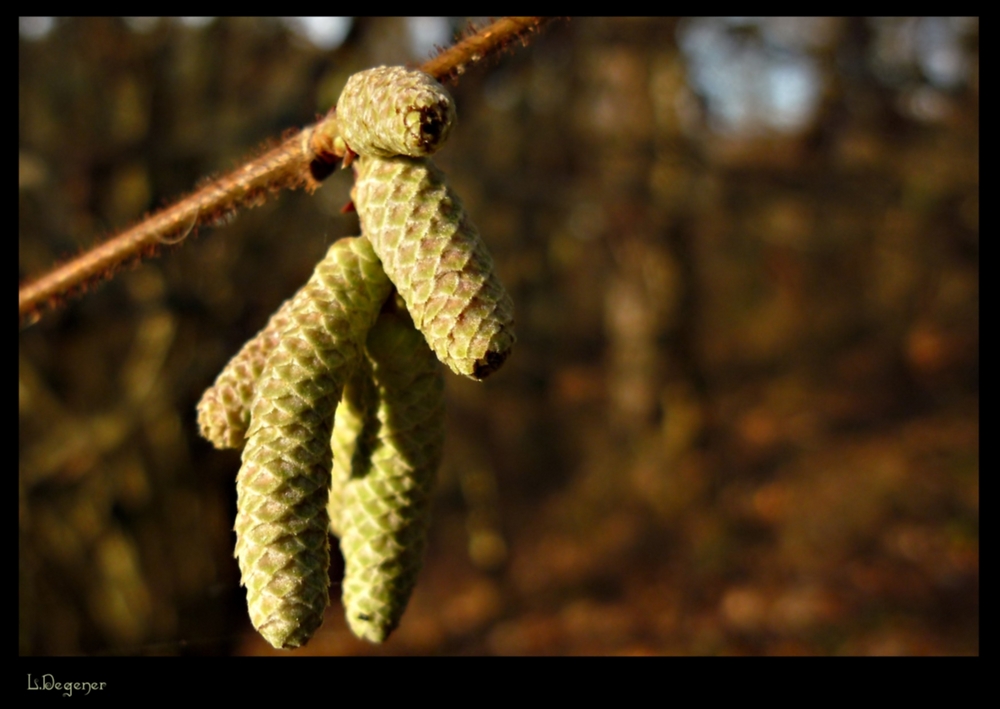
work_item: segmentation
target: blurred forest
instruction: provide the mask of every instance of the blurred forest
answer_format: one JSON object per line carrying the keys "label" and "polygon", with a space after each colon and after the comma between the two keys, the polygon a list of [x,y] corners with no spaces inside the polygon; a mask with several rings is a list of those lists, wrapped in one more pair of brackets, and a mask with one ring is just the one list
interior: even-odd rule
{"label": "blurred forest", "polygon": [[[426,565],[400,629],[381,647],[353,639],[338,601],[342,561],[334,549],[330,606],[323,627],[300,654],[979,654],[979,23],[977,19],[645,19],[563,19],[462,75],[453,87],[460,122],[438,160],[482,231],[517,307],[518,346],[504,368],[481,385],[448,374],[448,436]],[[21,655],[273,654],[250,624],[233,553],[237,452],[215,450],[196,432],[195,403],[231,356],[306,279],[330,242],[359,232],[355,214],[340,214],[351,186],[350,171],[335,172],[315,195],[289,191],[116,277],[19,332],[19,648]],[[22,281],[103,239],[325,113],[352,72],[379,64],[419,64],[466,27],[467,18],[333,18],[326,22],[251,20],[34,19],[21,20],[19,44],[19,274]]]}

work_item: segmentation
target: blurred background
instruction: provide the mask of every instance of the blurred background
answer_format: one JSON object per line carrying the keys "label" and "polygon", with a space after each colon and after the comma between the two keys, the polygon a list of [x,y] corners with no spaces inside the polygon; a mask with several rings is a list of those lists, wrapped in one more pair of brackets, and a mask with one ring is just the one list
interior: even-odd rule
{"label": "blurred background", "polygon": [[[563,19],[463,75],[454,87],[460,125],[438,158],[486,239],[517,308],[518,345],[503,369],[481,385],[448,374],[448,438],[425,569],[401,626],[382,647],[353,639],[338,599],[343,564],[335,549],[327,620],[302,654],[979,654],[979,21],[954,18],[836,19]],[[233,551],[237,452],[215,450],[197,434],[194,405],[230,357],[304,281],[332,241],[358,232],[356,215],[339,213],[349,198],[350,170],[333,174],[316,194],[284,193],[95,288],[19,333],[19,648],[21,655],[276,654],[250,626]],[[22,281],[100,241],[325,113],[352,72],[379,64],[418,64],[469,26],[469,18],[183,19],[21,19],[19,41],[19,276]]]}

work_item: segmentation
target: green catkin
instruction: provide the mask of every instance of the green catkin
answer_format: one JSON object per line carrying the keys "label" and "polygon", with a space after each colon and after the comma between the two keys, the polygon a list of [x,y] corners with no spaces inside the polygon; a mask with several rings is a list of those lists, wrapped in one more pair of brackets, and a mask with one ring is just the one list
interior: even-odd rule
{"label": "green catkin", "polygon": [[377,404],[377,428],[373,443],[363,437],[362,445],[371,449],[366,455],[355,453],[349,473],[337,471],[333,475],[342,477],[342,500],[338,523],[345,566],[343,601],[349,626],[358,638],[382,643],[397,626],[406,607],[421,567],[429,522],[432,485],[442,455],[444,440],[444,381],[440,365],[404,311],[382,314],[367,338],[367,351]]}
{"label": "green catkin", "polygon": [[336,113],[341,136],[354,153],[387,157],[395,155],[424,156],[435,153],[446,140],[457,120],[454,102],[447,90],[434,78],[423,72],[398,66],[387,67],[383,66],[356,73],[349,78],[337,102]]}
{"label": "green catkin", "polygon": [[277,345],[280,333],[289,323],[289,311],[293,306],[294,298],[286,301],[270,319],[264,328],[245,344],[241,350],[231,359],[210,388],[205,391],[197,407],[199,428],[202,436],[208,440],[218,449],[243,448],[250,419],[250,409],[255,388],[269,354]]}
{"label": "green catkin", "polygon": [[365,155],[355,162],[357,174],[352,196],[363,228],[386,272],[403,298],[414,322],[440,360],[457,373],[476,379],[484,378],[502,365],[515,342],[513,303],[495,273],[493,262],[478,232],[440,170],[427,159],[400,157],[384,159]]}
{"label": "green catkin", "polygon": [[330,441],[333,418],[345,383],[359,358],[364,340],[391,288],[366,238],[347,238],[334,243],[287,314],[289,318],[265,364],[254,393],[249,427],[237,483],[236,551],[247,595],[250,617],[255,627],[269,643],[278,648],[294,648],[306,643],[320,623],[328,600],[328,503],[331,457]]}
{"label": "green catkin", "polygon": [[[425,547],[433,479],[440,462],[444,437],[443,375],[434,355],[458,373],[480,380],[501,366],[515,343],[512,302],[495,275],[490,256],[442,173],[424,158],[439,149],[456,123],[454,102],[444,87],[427,74],[398,67],[382,67],[352,75],[337,104],[337,121],[342,142],[359,156],[354,197],[365,236],[336,242],[309,281],[229,363],[197,406],[201,433],[218,447],[245,448],[238,481],[237,552],[253,625],[274,647],[293,648],[305,644],[320,624],[328,599],[328,529],[340,537],[346,564],[342,595],[349,625],[358,637],[382,643],[398,624],[415,585]],[[399,295],[378,313],[395,283]]]}

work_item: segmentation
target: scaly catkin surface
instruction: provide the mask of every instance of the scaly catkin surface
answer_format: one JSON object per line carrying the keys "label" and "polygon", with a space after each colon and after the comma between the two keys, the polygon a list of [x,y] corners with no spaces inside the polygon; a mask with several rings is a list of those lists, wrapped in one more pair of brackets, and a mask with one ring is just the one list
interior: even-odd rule
{"label": "scaly catkin surface", "polygon": [[382,314],[369,335],[366,346],[377,397],[377,437],[364,465],[365,456],[355,456],[355,463],[343,484],[339,523],[342,549],[346,565],[343,586],[343,601],[348,622],[355,636],[380,643],[397,627],[416,582],[421,567],[429,520],[432,485],[442,455],[444,440],[444,385],[442,368],[405,312]]}
{"label": "scaly catkin surface", "polygon": [[243,346],[241,350],[231,359],[210,388],[205,391],[197,407],[199,428],[202,436],[219,449],[234,448],[239,449],[243,447],[250,420],[250,410],[256,383],[262,372],[268,356],[277,345],[280,333],[289,323],[289,313],[294,301],[294,297],[285,302],[271,318],[263,329]]}
{"label": "scaly catkin surface", "polygon": [[399,66],[383,66],[356,73],[350,77],[338,99],[336,113],[342,138],[356,154],[386,157],[395,155],[424,156],[435,153],[446,140],[457,120],[454,101],[443,85],[425,73]]}
{"label": "scaly catkin surface", "polygon": [[352,194],[363,229],[416,324],[439,359],[457,373],[480,380],[502,366],[516,340],[514,332],[513,303],[495,273],[492,259],[460,201],[448,185],[444,175],[427,159],[400,157],[384,159],[365,155],[355,162],[357,174]]}
{"label": "scaly catkin surface", "polygon": [[274,647],[291,648],[303,645],[320,624],[328,599],[328,569],[329,563],[327,502],[330,482],[332,420],[345,383],[358,358],[363,342],[391,288],[366,238],[348,238],[335,242],[288,313],[289,319],[265,365],[254,394],[247,440],[237,481],[236,552],[247,592],[249,613],[254,626]]}

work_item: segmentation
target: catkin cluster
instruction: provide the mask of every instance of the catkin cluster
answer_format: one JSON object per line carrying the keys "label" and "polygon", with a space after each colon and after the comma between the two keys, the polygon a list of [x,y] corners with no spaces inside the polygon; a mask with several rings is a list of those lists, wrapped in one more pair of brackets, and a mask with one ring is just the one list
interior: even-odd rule
{"label": "catkin cluster", "polygon": [[254,626],[274,647],[297,647],[305,643],[320,624],[328,601],[329,548],[327,507],[331,475],[330,439],[335,413],[345,384],[357,362],[368,333],[392,288],[366,238],[341,239],[330,249],[299,296],[290,301],[286,322],[267,356],[251,397],[250,416],[237,484],[236,553],[247,592],[249,613]]}
{"label": "catkin cluster", "polygon": [[443,378],[439,360],[458,373],[480,380],[502,365],[514,344],[512,302],[495,275],[491,258],[443,174],[425,157],[439,148],[455,124],[454,103],[443,87],[425,73],[385,66],[352,76],[336,107],[343,139],[358,157],[354,197],[364,236],[336,241],[309,280],[232,359],[197,406],[201,434],[219,448],[242,448],[242,464],[237,480],[236,550],[253,625],[274,647],[293,648],[305,644],[320,625],[328,601],[329,531],[338,536],[346,563],[342,598],[350,627],[358,637],[382,643],[399,623],[420,569],[429,519],[431,488],[444,444]]}

